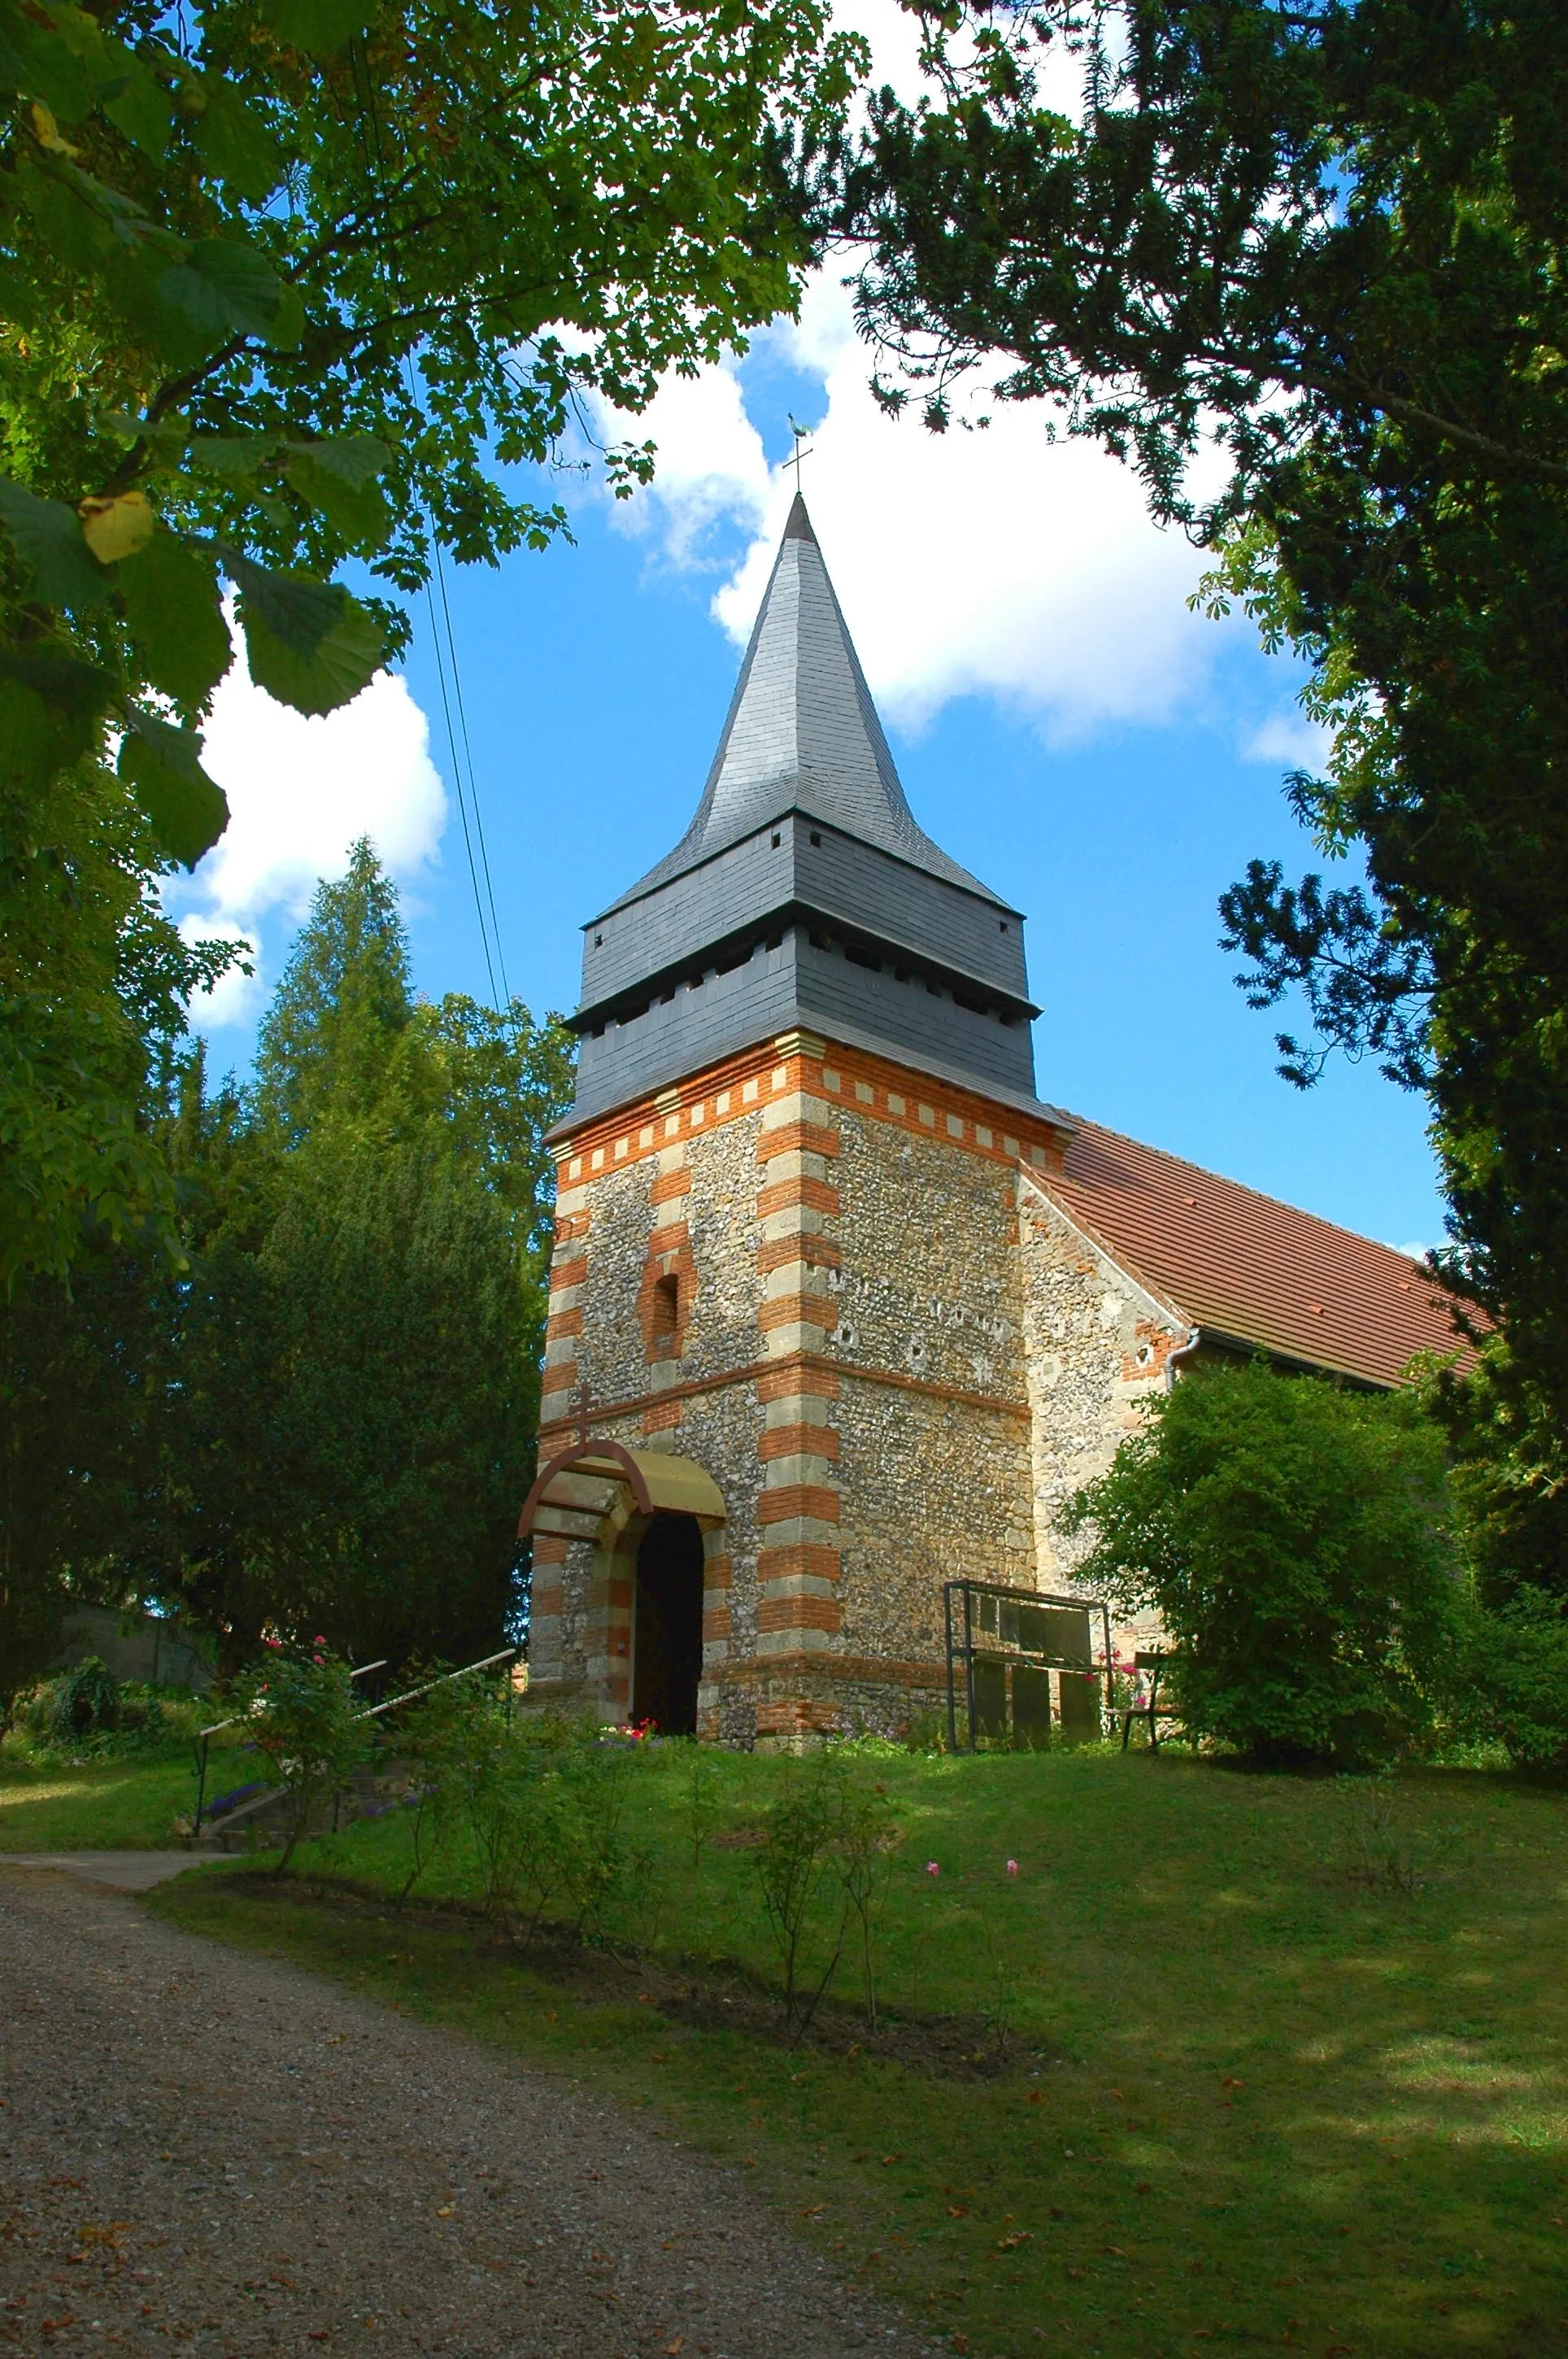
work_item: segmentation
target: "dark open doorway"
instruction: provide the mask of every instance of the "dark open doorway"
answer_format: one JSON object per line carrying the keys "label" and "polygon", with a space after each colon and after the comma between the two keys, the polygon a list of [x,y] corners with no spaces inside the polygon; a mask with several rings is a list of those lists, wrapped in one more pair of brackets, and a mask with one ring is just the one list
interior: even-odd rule
{"label": "dark open doorway", "polygon": [[695,1734],[702,1658],[703,1542],[700,1527],[691,1515],[661,1512],[654,1515],[642,1539],[637,1557],[634,1598],[633,1720],[653,1722],[662,1734]]}

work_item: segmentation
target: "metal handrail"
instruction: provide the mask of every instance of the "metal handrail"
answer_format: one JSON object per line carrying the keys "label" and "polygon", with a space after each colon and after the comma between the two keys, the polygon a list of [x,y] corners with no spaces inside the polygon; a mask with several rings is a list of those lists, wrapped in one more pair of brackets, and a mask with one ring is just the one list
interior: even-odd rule
{"label": "metal handrail", "polygon": [[[477,1661],[429,1680],[413,1689],[353,1715],[354,1722],[377,1717],[431,1692],[439,1686],[512,1659],[521,1652],[520,1646],[513,1645]],[[246,1714],[235,1714],[198,1733],[200,1740],[198,1799],[189,1837],[194,1840],[200,1831],[203,1812],[210,1736],[246,1718]],[[356,1679],[385,1667],[385,1658],[353,1669],[350,1679]]]}
{"label": "metal handrail", "polygon": [[[202,1821],[211,1737],[246,1718],[248,1714],[237,1713],[197,1732],[198,1745],[198,1795],[189,1839],[194,1841],[199,1833]],[[351,1669],[351,1680],[355,1680],[385,1667],[389,1658],[378,1658]]]}
{"label": "metal handrail", "polygon": [[377,1716],[429,1692],[438,1686],[510,1659],[520,1652],[520,1647],[514,1645],[486,1658],[445,1674],[439,1675],[416,1688],[355,1715],[356,1720]]}

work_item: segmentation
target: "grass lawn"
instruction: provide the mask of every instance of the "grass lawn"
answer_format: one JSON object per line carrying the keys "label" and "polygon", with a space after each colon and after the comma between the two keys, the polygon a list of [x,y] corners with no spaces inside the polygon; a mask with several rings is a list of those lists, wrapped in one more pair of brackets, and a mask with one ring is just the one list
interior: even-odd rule
{"label": "grass lawn", "polygon": [[195,1795],[194,1772],[189,1760],[145,1764],[119,1761],[44,1769],[9,1762],[0,1764],[0,1854],[78,1849],[137,1849],[163,1847],[173,1841],[172,1821],[191,1811]]}
{"label": "grass lawn", "polygon": [[[193,1751],[165,1745],[150,1759],[134,1756],[45,1767],[18,1755],[12,1738],[0,1752],[0,1854],[81,1849],[162,1849],[178,1840],[175,1821],[189,1820],[197,1797]],[[212,1745],[206,1788],[207,1800],[256,1777],[256,1756],[227,1733]]]}
{"label": "grass lawn", "polygon": [[[1191,1758],[1076,1755],[876,1760],[904,1829],[890,1886],[881,1981],[885,2004],[902,2014],[1011,2017],[1010,2069],[996,2077],[937,2077],[880,2056],[833,2054],[665,2016],[630,1984],[597,1990],[507,1954],[480,1928],[390,1905],[409,1838],[401,1815],[367,1822],[298,1854],[299,1878],[209,1871],[157,1893],[149,1904],[194,1929],[297,1959],[388,2002],[613,2090],[747,2168],[847,2271],[885,2288],[977,2352],[1073,2351],[1138,2359],[1217,2349],[1297,2350],[1336,2359],[1479,2353],[1519,2359],[1568,2350],[1568,1823],[1563,1799],[1485,1772],[1425,1773],[1399,1780],[1392,1826],[1370,1833],[1398,1874],[1368,1882],[1359,1807],[1336,1782],[1253,1777]],[[685,1954],[773,1972],[751,1852],[709,1842],[695,1868],[686,1812],[692,1747],[667,1747],[638,1759],[632,1811],[660,1867],[666,1907],[651,1943],[663,1974]],[[781,1774],[777,1762],[719,1757],[720,1828],[744,1834]],[[355,1880],[357,1905],[308,1887],[311,1871]],[[424,1889],[473,1889],[459,1865]]]}

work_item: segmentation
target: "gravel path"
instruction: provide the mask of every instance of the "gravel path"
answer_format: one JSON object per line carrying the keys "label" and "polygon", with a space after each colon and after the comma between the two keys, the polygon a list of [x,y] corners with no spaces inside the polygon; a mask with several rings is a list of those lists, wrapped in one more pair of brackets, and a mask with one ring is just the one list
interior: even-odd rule
{"label": "gravel path", "polygon": [[134,1900],[65,1876],[0,1864],[0,2353],[198,2352],[239,2359],[327,2350],[508,2359],[834,2359],[851,2351],[913,2359],[934,2349],[915,2326],[847,2292],[737,2176],[683,2149],[670,2135],[578,2087],[354,1998],[286,1964],[213,1945],[152,1920]]}

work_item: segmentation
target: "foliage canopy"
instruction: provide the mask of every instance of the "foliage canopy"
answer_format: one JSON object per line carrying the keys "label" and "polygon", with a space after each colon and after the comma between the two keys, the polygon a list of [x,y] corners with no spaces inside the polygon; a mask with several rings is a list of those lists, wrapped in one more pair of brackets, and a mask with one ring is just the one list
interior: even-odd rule
{"label": "foliage canopy", "polygon": [[[806,246],[774,153],[784,132],[815,138],[844,99],[859,49],[805,0],[202,0],[173,11],[157,0],[0,0],[0,924],[21,941],[1,968],[0,1283],[27,1269],[64,1272],[95,1223],[124,1238],[150,1214],[170,1234],[171,1190],[146,1132],[161,1054],[188,995],[224,962],[159,925],[150,886],[159,870],[197,860],[226,824],[224,799],[201,766],[201,721],[232,657],[225,591],[256,683],[301,712],[327,712],[360,691],[407,633],[400,598],[427,582],[435,538],[465,561],[490,561],[563,530],[565,510],[508,468],[550,462],[589,397],[635,412],[667,370],[693,368],[793,301]],[[625,440],[604,454],[618,492],[652,470],[652,449]],[[377,594],[357,599],[333,574],[352,560]]]}
{"label": "foliage canopy", "polygon": [[174,1603],[216,1636],[226,1667],[253,1656],[265,1629],[324,1636],[339,1653],[403,1658],[438,1647],[464,1661],[497,1646],[513,1601],[516,1511],[532,1474],[554,1174],[543,1136],[570,1096],[570,1041],[560,1026],[452,996],[433,1006],[414,1002],[396,897],[366,843],[342,879],[323,885],[267,1017],[254,1092],[208,1093],[200,1052],[177,1074],[154,1137],[177,1192],[181,1267],[152,1239],[122,1245],[104,1236],[76,1264],[70,1292],[49,1276],[21,1282],[0,1306],[0,1392],[7,1413],[0,1455],[0,1657],[16,1682],[47,1660],[68,1599]]}

